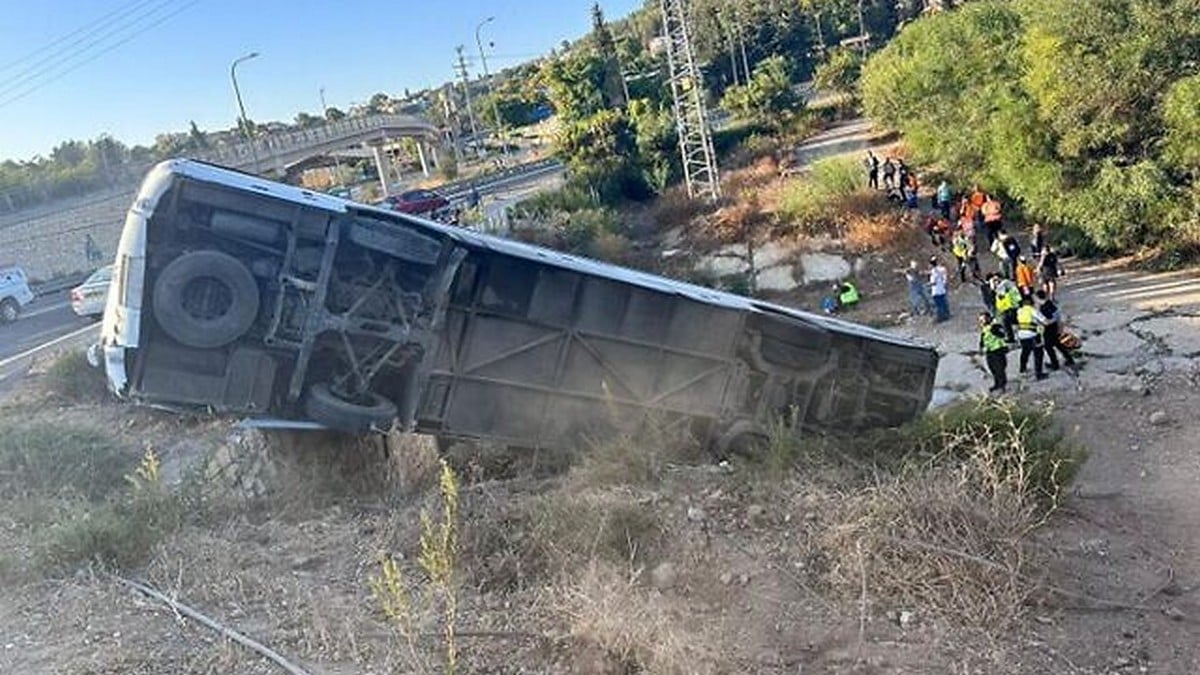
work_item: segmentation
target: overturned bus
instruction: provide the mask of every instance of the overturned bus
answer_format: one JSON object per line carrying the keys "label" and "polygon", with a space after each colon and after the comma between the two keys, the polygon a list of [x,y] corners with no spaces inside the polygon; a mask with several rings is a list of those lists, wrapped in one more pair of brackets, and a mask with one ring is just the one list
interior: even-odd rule
{"label": "overturned bus", "polygon": [[245,414],[261,419],[359,432],[396,427],[450,438],[481,439],[528,447],[564,447],[646,420],[685,428],[723,452],[760,434],[772,416],[788,412],[809,428],[848,430],[901,424],[922,413],[930,400],[937,364],[935,351],[866,327],[370,207],[191,160],[171,160],[156,166],[146,178],[124,224],[100,344],[110,388],[120,396],[143,403]]}

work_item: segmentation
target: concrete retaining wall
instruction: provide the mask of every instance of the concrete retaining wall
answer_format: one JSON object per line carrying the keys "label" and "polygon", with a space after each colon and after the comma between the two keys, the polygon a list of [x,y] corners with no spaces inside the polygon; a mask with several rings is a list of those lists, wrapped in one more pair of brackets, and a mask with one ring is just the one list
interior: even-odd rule
{"label": "concrete retaining wall", "polygon": [[[70,200],[60,209],[46,208],[17,217],[10,217],[0,224],[0,263],[21,265],[29,277],[36,280],[46,280],[55,276],[86,271],[111,262],[114,256],[126,213],[136,193],[136,185],[132,185],[125,191],[114,191],[101,194],[90,200]],[[86,244],[89,234],[102,255],[99,260],[88,260]]]}

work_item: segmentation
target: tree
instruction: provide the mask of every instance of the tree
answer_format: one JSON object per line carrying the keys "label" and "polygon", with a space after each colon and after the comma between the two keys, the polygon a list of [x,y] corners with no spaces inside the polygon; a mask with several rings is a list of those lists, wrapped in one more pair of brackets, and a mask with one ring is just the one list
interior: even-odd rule
{"label": "tree", "polygon": [[613,37],[606,23],[599,2],[594,2],[592,9],[592,22],[593,26],[592,35],[601,66],[601,80],[603,85],[604,103],[605,107],[620,107],[626,104],[626,97],[624,93],[624,82],[616,47]]}
{"label": "tree", "polygon": [[792,66],[788,60],[780,55],[763,60],[754,70],[752,77],[748,84],[728,88],[721,104],[742,118],[758,121],[775,127],[803,107],[803,103],[795,93],[791,77]]}
{"label": "tree", "polygon": [[346,118],[346,113],[335,107],[330,107],[326,109],[325,114],[326,120],[330,122],[336,122]]}
{"label": "tree", "polygon": [[857,49],[837,48],[830,52],[825,60],[814,70],[813,83],[819,89],[845,95],[851,95],[855,93],[861,72],[862,62],[861,54]]}
{"label": "tree", "polygon": [[556,152],[566,159],[572,181],[593,191],[603,202],[610,203],[625,199],[641,199],[650,195],[638,158],[636,135],[626,114],[623,110],[605,109],[579,120],[565,122],[556,140]]}
{"label": "tree", "polygon": [[933,161],[969,180],[979,180],[1022,201],[1027,213],[1036,218],[1080,226],[1099,246],[1122,249],[1172,234],[1195,189],[1196,176],[1188,170],[1188,138],[1200,93],[1190,81],[1200,58],[1200,19],[1191,0],[1019,0],[1015,2],[979,1],[917,20],[866,63],[860,85],[867,114],[901,130],[920,160]]}
{"label": "tree", "polygon": [[322,124],[321,118],[310,114],[306,112],[299,112],[294,119],[294,123],[298,128],[303,129],[313,128]]}
{"label": "tree", "polygon": [[188,132],[190,149],[198,151],[207,150],[210,146],[206,134],[200,130],[194,120],[189,122],[189,130]]}
{"label": "tree", "polygon": [[391,99],[386,93],[380,92],[373,95],[369,100],[366,106],[365,112],[369,114],[378,114],[390,111],[391,107]]}
{"label": "tree", "polygon": [[550,102],[561,117],[568,122],[581,120],[591,116],[605,108],[603,96],[603,65],[600,58],[595,54],[587,51],[580,50],[546,63],[542,70],[541,76],[547,87]]}

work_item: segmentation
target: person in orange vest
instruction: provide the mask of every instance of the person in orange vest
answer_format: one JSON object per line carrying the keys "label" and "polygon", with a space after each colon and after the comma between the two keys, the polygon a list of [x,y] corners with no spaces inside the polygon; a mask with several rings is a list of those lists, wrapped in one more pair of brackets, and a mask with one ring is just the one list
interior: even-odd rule
{"label": "person in orange vest", "polygon": [[1015,266],[1015,281],[1023,298],[1029,298],[1035,289],[1036,278],[1034,269],[1028,262],[1024,255],[1020,255]]}

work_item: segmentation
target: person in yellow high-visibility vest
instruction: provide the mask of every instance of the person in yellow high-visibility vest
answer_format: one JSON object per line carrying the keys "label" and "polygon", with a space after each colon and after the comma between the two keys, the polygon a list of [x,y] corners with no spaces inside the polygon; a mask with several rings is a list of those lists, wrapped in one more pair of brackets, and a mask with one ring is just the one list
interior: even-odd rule
{"label": "person in yellow high-visibility vest", "polygon": [[985,311],[979,314],[978,323],[980,332],[979,343],[979,349],[983,354],[989,371],[993,379],[993,385],[988,391],[993,393],[1005,391],[1007,383],[1007,344],[1002,326],[995,322],[991,314]]}
{"label": "person in yellow high-visibility vest", "polygon": [[1047,377],[1044,371],[1044,352],[1041,333],[1041,326],[1037,318],[1037,312],[1031,298],[1023,298],[1017,312],[1017,336],[1021,349],[1019,360],[1019,372],[1023,374],[1027,372],[1029,356],[1033,355],[1035,375],[1037,380],[1041,380]]}
{"label": "person in yellow high-visibility vest", "polygon": [[995,302],[996,317],[1002,324],[1006,337],[1007,342],[1011,343],[1015,342],[1014,327],[1017,322],[1017,310],[1021,301],[1021,295],[1018,287],[1011,280],[992,274],[992,279]]}
{"label": "person in yellow high-visibility vest", "polygon": [[861,297],[857,288],[851,281],[843,281],[839,288],[838,303],[839,308],[843,308],[852,306],[858,304]]}

